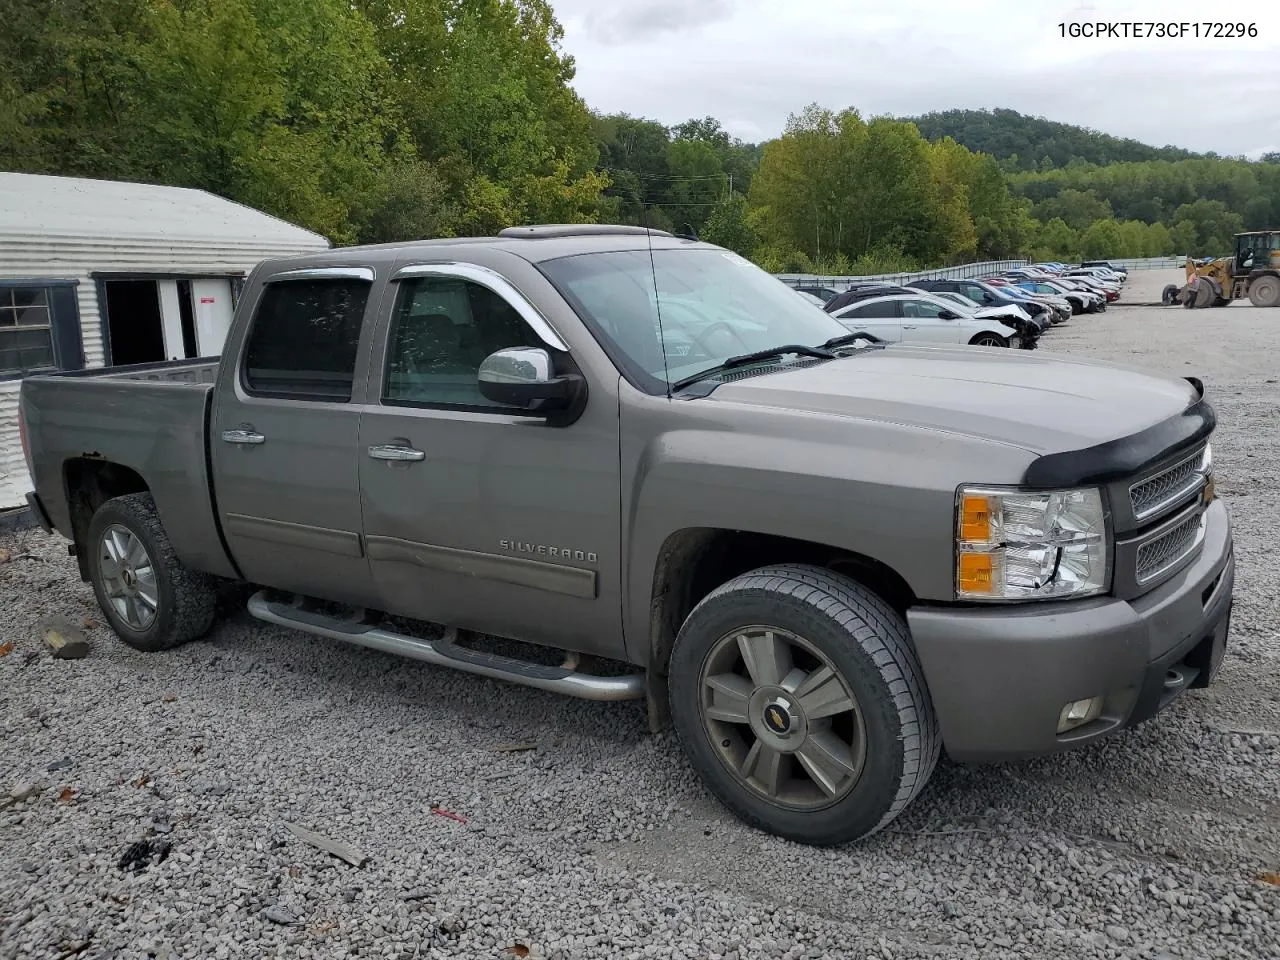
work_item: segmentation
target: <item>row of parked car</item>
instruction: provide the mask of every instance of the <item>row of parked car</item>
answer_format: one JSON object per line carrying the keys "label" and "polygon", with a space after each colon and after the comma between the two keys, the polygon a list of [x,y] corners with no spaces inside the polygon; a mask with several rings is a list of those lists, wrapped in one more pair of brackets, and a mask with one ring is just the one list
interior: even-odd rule
{"label": "row of parked car", "polygon": [[1099,312],[1118,299],[1128,271],[1101,260],[1073,266],[1062,263],[1039,263],[980,278],[919,280],[906,285],[874,280],[854,281],[843,290],[811,285],[797,286],[797,292],[832,314],[850,329],[877,341],[972,345],[1034,349],[1045,331],[1077,314]]}

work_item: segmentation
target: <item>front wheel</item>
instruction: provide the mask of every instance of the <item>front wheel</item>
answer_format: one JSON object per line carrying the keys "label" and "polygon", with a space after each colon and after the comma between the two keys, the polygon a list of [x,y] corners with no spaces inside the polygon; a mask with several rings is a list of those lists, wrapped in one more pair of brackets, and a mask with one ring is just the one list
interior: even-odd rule
{"label": "front wheel", "polygon": [[824,569],[799,565],[779,565],[751,571],[717,588],[697,605],[680,630],[671,659],[669,691],[673,722],[689,760],[708,788],[742,820],[776,835],[808,844],[833,844],[867,836],[885,827],[918,795],[933,771],[941,746],[935,714],[905,622],[887,603],[857,582]]}
{"label": "front wheel", "polygon": [[98,602],[115,633],[128,645],[149,653],[174,647],[207,633],[214,621],[219,596],[213,578],[185,567],[177,558],[161,522],[153,497],[146,492],[109,499],[98,508],[89,525],[84,546],[88,553],[89,574]]}
{"label": "front wheel", "polygon": [[997,334],[991,333],[983,333],[974,337],[970,342],[970,345],[990,347],[1009,347],[1009,340]]}
{"label": "front wheel", "polygon": [[1280,279],[1270,276],[1263,276],[1251,283],[1248,289],[1248,294],[1251,304],[1257,307],[1271,307],[1280,306]]}

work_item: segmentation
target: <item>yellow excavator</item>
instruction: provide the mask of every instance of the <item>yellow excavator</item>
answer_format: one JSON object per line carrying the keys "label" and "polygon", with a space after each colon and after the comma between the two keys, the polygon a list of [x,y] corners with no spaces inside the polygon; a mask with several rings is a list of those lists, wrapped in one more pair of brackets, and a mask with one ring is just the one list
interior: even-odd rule
{"label": "yellow excavator", "polygon": [[1235,234],[1236,248],[1233,256],[1197,261],[1189,256],[1186,262],[1187,282],[1183,285],[1170,284],[1163,290],[1162,301],[1167,304],[1181,303],[1185,308],[1201,308],[1226,305],[1236,300],[1247,298],[1256,307],[1280,307],[1280,230],[1264,230]]}

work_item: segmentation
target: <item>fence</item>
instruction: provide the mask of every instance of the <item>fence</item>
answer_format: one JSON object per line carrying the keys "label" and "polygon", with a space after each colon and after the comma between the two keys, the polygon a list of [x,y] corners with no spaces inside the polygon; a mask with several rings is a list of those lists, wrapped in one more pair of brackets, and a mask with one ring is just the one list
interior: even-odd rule
{"label": "fence", "polygon": [[[1028,260],[1003,260],[999,261],[985,261],[912,273],[899,273],[857,276],[841,276],[810,274],[774,274],[778,279],[790,286],[819,286],[838,289],[846,288],[854,282],[871,280],[886,281],[904,285],[921,280],[948,279],[965,279],[988,276],[1028,265]],[[1169,257],[1129,259],[1110,259],[1111,263],[1129,270],[1171,269],[1183,269],[1186,259],[1185,255]]]}
{"label": "fence", "polygon": [[809,274],[774,274],[778,279],[791,286],[821,286],[838,289],[847,287],[855,281],[882,280],[905,285],[920,280],[947,279],[965,279],[998,273],[1028,264],[1027,260],[1004,260],[979,262],[912,273],[899,273],[858,276],[840,276]]}
{"label": "fence", "polygon": [[1185,266],[1186,256],[1170,256],[1168,257],[1132,259],[1112,259],[1108,261],[1117,266],[1121,266],[1129,270],[1176,269],[1181,269]]}

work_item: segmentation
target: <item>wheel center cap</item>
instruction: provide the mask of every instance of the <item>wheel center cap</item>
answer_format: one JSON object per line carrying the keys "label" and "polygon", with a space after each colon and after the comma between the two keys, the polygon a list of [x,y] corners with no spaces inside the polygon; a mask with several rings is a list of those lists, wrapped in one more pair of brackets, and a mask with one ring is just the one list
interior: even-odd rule
{"label": "wheel center cap", "polygon": [[123,569],[121,576],[124,585],[131,588],[136,584],[136,575],[131,568],[127,567]]}
{"label": "wheel center cap", "polygon": [[789,735],[795,726],[795,720],[790,703],[778,696],[764,705],[762,717],[764,725],[773,733],[778,736],[784,737]]}

